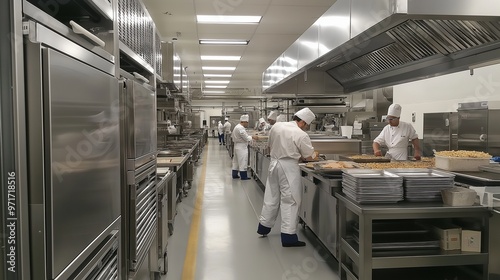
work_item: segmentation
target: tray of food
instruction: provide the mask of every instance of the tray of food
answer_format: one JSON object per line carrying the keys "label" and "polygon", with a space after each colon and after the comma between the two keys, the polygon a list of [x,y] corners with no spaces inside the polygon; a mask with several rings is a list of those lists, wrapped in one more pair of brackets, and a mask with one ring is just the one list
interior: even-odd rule
{"label": "tray of food", "polygon": [[360,168],[373,169],[408,169],[408,168],[412,169],[417,168],[433,168],[435,165],[434,161],[430,160],[421,160],[419,161],[403,161],[381,162],[375,162],[363,163],[359,163],[360,167]]}
{"label": "tray of food", "polygon": [[378,156],[370,155],[362,154],[364,155],[357,155],[343,156],[341,157],[349,161],[351,161],[356,163],[360,163],[379,162],[388,162],[392,161],[388,158]]}
{"label": "tray of food", "polygon": [[345,161],[328,160],[324,161],[313,163],[313,168],[317,174],[342,174],[343,169],[349,169],[358,168],[358,166],[353,162]]}
{"label": "tray of food", "polygon": [[441,169],[451,171],[479,171],[480,166],[489,164],[490,160],[492,157],[490,154],[478,151],[458,150],[456,151],[443,151],[435,152],[435,167]]}

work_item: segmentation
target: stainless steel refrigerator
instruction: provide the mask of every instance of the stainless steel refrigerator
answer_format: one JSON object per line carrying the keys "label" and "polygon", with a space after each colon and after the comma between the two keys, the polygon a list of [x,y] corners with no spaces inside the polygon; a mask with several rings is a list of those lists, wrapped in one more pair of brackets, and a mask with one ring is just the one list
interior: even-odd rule
{"label": "stainless steel refrigerator", "polygon": [[458,114],[454,112],[444,112],[440,113],[424,113],[423,134],[423,156],[433,156],[433,150],[439,151],[448,150],[457,150],[458,140]]}
{"label": "stainless steel refrigerator", "polygon": [[487,152],[494,156],[500,156],[500,126],[498,123],[500,119],[500,110],[493,110],[488,108],[488,102],[475,102],[473,103],[465,103],[459,104],[458,113],[458,149],[467,150],[471,150]]}

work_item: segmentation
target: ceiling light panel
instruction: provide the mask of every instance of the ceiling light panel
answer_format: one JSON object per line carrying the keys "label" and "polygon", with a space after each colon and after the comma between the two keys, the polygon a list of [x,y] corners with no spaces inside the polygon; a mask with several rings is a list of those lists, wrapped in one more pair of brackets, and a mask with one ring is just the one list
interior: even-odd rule
{"label": "ceiling light panel", "polygon": [[219,88],[224,89],[222,88],[227,88],[227,85],[206,85],[205,88]]}
{"label": "ceiling light panel", "polygon": [[209,66],[204,66],[203,65],[202,70],[206,70],[221,71],[233,71],[237,68],[235,67],[225,67]]}
{"label": "ceiling light panel", "polygon": [[255,24],[259,23],[262,17],[260,16],[238,16],[216,15],[197,15],[197,22],[199,23],[212,24]]}
{"label": "ceiling light panel", "polygon": [[205,60],[226,61],[239,61],[241,58],[241,56],[220,56],[202,55],[201,58],[201,60]]}
{"label": "ceiling light panel", "polygon": [[223,78],[228,78],[232,77],[232,74],[203,74],[204,77],[208,77]]}
{"label": "ceiling light panel", "polygon": [[210,45],[248,45],[249,41],[250,40],[230,40],[212,39],[200,39],[199,42],[199,44]]}
{"label": "ceiling light panel", "polygon": [[227,80],[206,80],[205,83],[208,84],[227,84],[231,81]]}

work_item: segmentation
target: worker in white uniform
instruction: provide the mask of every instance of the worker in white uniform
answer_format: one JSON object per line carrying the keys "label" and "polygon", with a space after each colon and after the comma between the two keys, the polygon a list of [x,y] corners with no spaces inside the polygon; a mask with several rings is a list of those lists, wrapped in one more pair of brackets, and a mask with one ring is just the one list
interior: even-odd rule
{"label": "worker in white uniform", "polygon": [[218,121],[218,131],[219,145],[223,145],[224,144],[225,146],[224,131],[224,126],[221,121]]}
{"label": "worker in white uniform", "polygon": [[420,148],[418,136],[415,130],[411,124],[400,121],[400,117],[402,108],[399,104],[393,104],[389,107],[386,120],[390,123],[385,126],[379,135],[374,139],[373,144],[374,156],[383,156],[380,147],[383,145],[387,146],[388,150],[385,157],[397,160],[408,160],[408,145],[410,140],[412,142],[414,149],[414,157],[417,161],[421,159]]}
{"label": "worker in white uniform", "polygon": [[267,124],[264,118],[259,118],[258,123],[256,129],[256,130],[260,131],[264,131]]}
{"label": "worker in white uniform", "polygon": [[277,116],[276,122],[286,122],[287,120],[286,116],[283,114],[281,114]]}
{"label": "worker in white uniform", "polygon": [[246,180],[250,179],[247,174],[248,162],[248,142],[253,139],[257,140],[259,138],[256,136],[251,136],[247,134],[246,128],[248,127],[249,117],[248,115],[242,115],[240,118],[240,124],[236,125],[231,135],[234,145],[234,155],[232,161],[232,179],[241,178],[237,175],[239,171],[242,180]]}
{"label": "worker in white uniform", "polygon": [[315,117],[314,113],[308,108],[303,108],[295,114],[292,121],[288,122],[280,122],[275,124],[270,132],[268,140],[270,151],[271,160],[265,190],[263,207],[259,218],[259,222],[257,233],[261,235],[265,236],[270,232],[276,221],[279,209],[281,209],[281,241],[283,247],[296,247],[305,246],[304,242],[298,240],[296,232],[298,221],[298,213],[302,197],[301,173],[298,163],[300,159],[312,160],[315,153],[308,134],[305,132]]}
{"label": "worker in white uniform", "polygon": [[268,124],[267,125],[265,128],[265,130],[268,134],[269,131],[273,126],[276,122],[278,114],[278,112],[276,111],[271,111],[267,117]]}
{"label": "worker in white uniform", "polygon": [[225,119],[225,122],[223,126],[224,128],[224,138],[229,137],[230,137],[231,133],[231,122],[230,124],[229,119],[227,116]]}

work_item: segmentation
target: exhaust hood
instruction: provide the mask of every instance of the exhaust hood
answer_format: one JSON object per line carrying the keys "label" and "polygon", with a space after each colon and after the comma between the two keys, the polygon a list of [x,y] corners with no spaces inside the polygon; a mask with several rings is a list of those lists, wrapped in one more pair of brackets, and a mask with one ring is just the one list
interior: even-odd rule
{"label": "exhaust hood", "polygon": [[[455,0],[338,0],[329,11],[333,14],[343,8],[343,18],[350,20],[343,28],[337,27],[336,31],[322,35],[320,25],[317,39],[318,47],[324,46],[323,40],[337,36],[345,39],[330,50],[321,54],[321,50],[317,50],[317,58],[298,67],[296,72],[268,88],[263,92],[273,92],[273,87],[281,87],[299,74],[315,71],[326,73],[340,85],[345,93],[384,87],[470,69],[489,61],[496,60],[500,57],[500,0],[479,0],[475,1]],[[325,15],[316,22],[327,21]],[[371,24],[369,28],[362,28],[365,23]],[[299,48],[298,57],[304,56]]]}

